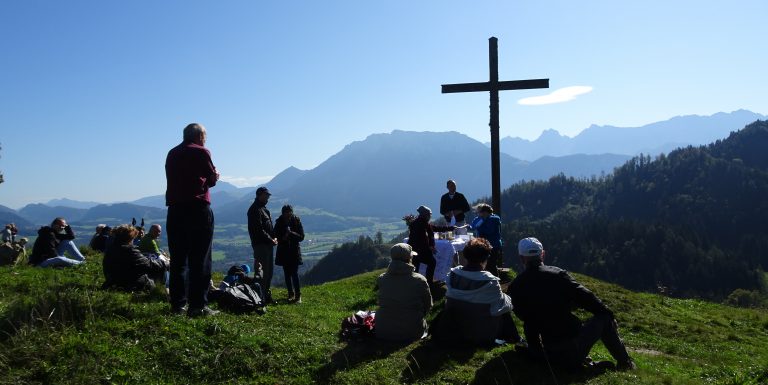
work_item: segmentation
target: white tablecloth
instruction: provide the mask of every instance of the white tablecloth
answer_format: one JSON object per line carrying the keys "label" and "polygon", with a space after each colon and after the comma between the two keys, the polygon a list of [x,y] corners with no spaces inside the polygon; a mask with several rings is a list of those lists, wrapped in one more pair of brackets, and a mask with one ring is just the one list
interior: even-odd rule
{"label": "white tablecloth", "polygon": [[[435,257],[437,261],[434,276],[434,281],[445,281],[450,269],[458,263],[458,257],[457,253],[463,250],[466,243],[466,241],[462,239],[458,238],[453,240],[435,240],[436,253]],[[424,275],[426,274],[426,264],[420,264],[418,273]],[[407,242],[408,238],[404,238],[404,242]]]}

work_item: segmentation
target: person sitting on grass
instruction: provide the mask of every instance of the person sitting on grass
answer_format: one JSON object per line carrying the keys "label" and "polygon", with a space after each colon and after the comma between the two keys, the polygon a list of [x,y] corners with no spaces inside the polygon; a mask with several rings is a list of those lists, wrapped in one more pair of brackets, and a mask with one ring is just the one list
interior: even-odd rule
{"label": "person sitting on grass", "polygon": [[[514,311],[523,322],[525,335],[530,343],[529,351],[531,356],[572,369],[579,370],[590,364],[588,355],[592,347],[600,339],[617,362],[616,368],[620,370],[632,370],[636,367],[618,334],[618,326],[612,311],[589,290],[571,277],[566,271],[556,267],[544,265],[544,250],[540,241],[532,237],[519,240],[518,251],[525,270],[517,276],[510,286],[510,292],[513,299]],[[584,323],[571,311],[577,307],[585,310],[595,315]],[[603,367],[607,364],[613,368],[612,362],[599,362],[592,365]]]}
{"label": "person sitting on grass", "polygon": [[416,254],[410,245],[403,243],[398,243],[392,247],[390,251],[391,261],[386,272],[378,277],[378,302],[379,308],[376,314],[375,334],[378,339],[397,341],[413,341],[421,338],[426,335],[427,327],[425,316],[433,305],[432,298],[427,280],[421,275],[415,272],[411,260]]}
{"label": "person sitting on grass", "polygon": [[[510,297],[502,292],[499,278],[485,270],[493,248],[486,239],[474,238],[464,247],[464,255],[468,265],[453,267],[448,275],[445,308],[434,326],[436,340],[444,343],[451,344],[488,345],[501,340],[523,346],[525,343],[518,333],[512,315],[512,302]],[[458,329],[462,333],[455,333]]]}
{"label": "person sitting on grass", "polygon": [[[40,267],[68,267],[78,265],[84,262],[85,258],[73,241],[75,238],[75,234],[64,218],[58,217],[53,220],[50,226],[44,226],[39,229],[38,233],[38,237],[35,241],[32,252],[29,259],[29,264]],[[66,258],[65,253],[70,255]]]}
{"label": "person sitting on grass", "polygon": [[115,227],[112,231],[113,242],[106,252],[103,261],[103,270],[105,277],[104,288],[115,288],[127,291],[151,291],[155,286],[154,279],[162,279],[169,266],[169,262],[165,257],[155,258],[149,258],[141,253],[132,243],[139,231],[133,226],[126,224]]}

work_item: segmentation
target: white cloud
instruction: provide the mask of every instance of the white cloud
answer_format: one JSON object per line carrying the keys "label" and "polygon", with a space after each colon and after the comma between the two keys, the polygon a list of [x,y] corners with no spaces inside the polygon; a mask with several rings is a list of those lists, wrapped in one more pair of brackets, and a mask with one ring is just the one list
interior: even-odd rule
{"label": "white cloud", "polygon": [[221,180],[232,184],[238,187],[250,187],[265,183],[271,180],[275,176],[256,176],[246,177],[230,176],[226,176],[222,175]]}
{"label": "white cloud", "polygon": [[591,92],[593,88],[590,86],[571,86],[569,87],[565,87],[554,91],[547,95],[523,98],[518,101],[519,104],[524,105],[542,105],[566,102],[573,100],[579,95]]}

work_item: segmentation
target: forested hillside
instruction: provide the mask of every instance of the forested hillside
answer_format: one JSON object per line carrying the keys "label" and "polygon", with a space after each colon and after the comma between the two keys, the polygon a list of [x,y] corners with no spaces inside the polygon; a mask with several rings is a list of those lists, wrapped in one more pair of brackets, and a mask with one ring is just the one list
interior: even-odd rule
{"label": "forested hillside", "polygon": [[664,285],[676,295],[724,299],[736,289],[744,289],[753,293],[766,292],[766,279],[764,271],[768,264],[768,154],[768,121],[758,121],[724,139],[706,146],[680,149],[653,159],[647,156],[635,157],[608,176],[586,180],[557,176],[549,180],[517,183],[503,193],[502,219],[507,223],[503,236],[508,245],[506,259],[507,264],[516,264],[513,245],[523,236],[536,236],[543,242],[549,263],[621,284],[634,289],[653,290]]}

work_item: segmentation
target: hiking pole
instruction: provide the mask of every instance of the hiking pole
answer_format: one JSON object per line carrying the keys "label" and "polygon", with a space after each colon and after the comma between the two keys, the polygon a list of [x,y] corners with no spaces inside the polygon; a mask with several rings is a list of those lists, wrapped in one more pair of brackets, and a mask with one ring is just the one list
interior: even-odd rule
{"label": "hiking pole", "polygon": [[539,333],[538,338],[538,342],[542,352],[550,373],[553,379],[555,385],[559,385],[555,374],[550,362],[546,351],[543,345],[543,343],[541,339],[541,335]]}

